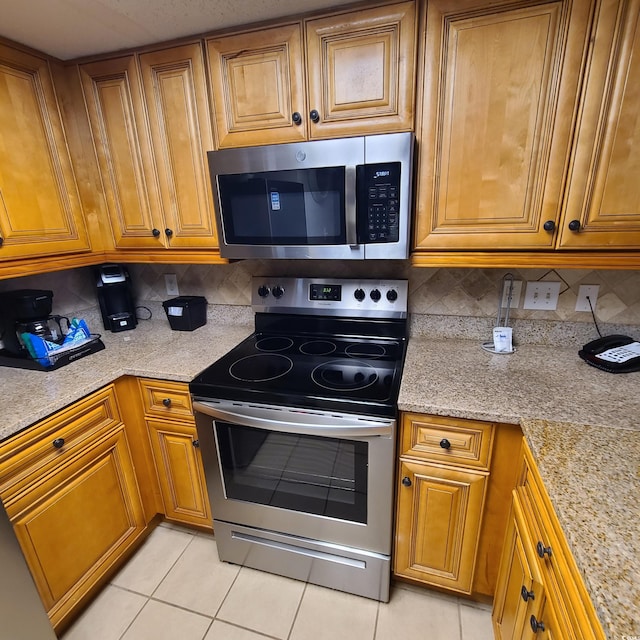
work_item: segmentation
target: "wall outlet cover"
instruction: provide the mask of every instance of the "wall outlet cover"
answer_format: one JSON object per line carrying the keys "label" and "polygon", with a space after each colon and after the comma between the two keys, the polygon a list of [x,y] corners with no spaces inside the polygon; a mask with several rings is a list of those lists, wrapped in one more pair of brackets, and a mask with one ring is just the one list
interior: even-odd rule
{"label": "wall outlet cover", "polygon": [[546,310],[551,311],[556,309],[561,285],[561,282],[539,281],[529,281],[527,284],[523,309]]}
{"label": "wall outlet cover", "polygon": [[167,295],[172,296],[179,296],[179,289],[176,274],[164,274],[166,290]]}
{"label": "wall outlet cover", "polygon": [[[575,311],[580,311],[587,312],[591,311],[591,307],[595,310],[598,296],[599,288],[600,285],[580,285],[575,307]],[[589,300],[587,300],[587,296],[590,298],[591,306],[589,305]]]}

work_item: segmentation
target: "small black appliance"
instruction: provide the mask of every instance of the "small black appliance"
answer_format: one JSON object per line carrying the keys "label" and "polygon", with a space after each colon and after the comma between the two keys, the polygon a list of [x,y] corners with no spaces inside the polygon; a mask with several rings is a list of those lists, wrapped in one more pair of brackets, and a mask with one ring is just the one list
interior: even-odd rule
{"label": "small black appliance", "polygon": [[131,281],[128,271],[124,266],[116,264],[104,264],[96,269],[96,279],[97,293],[103,321],[104,328],[111,331],[116,332],[133,329],[137,326],[137,321]]}

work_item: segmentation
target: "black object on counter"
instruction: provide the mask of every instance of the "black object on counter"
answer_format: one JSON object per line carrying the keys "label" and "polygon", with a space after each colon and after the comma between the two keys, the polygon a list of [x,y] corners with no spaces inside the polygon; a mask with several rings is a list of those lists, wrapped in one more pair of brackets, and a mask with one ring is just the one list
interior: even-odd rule
{"label": "black object on counter", "polygon": [[207,301],[205,297],[201,296],[181,296],[162,302],[163,306],[172,329],[180,331],[192,331],[206,324],[206,313]]}

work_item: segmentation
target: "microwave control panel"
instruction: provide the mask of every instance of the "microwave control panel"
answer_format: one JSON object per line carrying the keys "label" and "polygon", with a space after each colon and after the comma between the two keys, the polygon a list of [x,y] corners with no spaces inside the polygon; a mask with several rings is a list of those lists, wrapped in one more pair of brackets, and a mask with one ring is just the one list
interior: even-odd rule
{"label": "microwave control panel", "polygon": [[358,210],[360,215],[358,233],[360,242],[364,244],[371,243],[378,243],[399,242],[399,207],[401,167],[399,162],[357,166],[357,187],[359,203]]}

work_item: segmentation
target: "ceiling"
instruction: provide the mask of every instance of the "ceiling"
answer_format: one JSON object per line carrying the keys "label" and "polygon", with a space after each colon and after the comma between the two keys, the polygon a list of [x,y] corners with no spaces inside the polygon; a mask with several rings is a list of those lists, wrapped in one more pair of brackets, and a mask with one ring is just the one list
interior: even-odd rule
{"label": "ceiling", "polygon": [[3,4],[0,20],[0,35],[31,47],[63,60],[135,47],[214,30],[346,4],[351,0],[270,0],[12,0]]}

